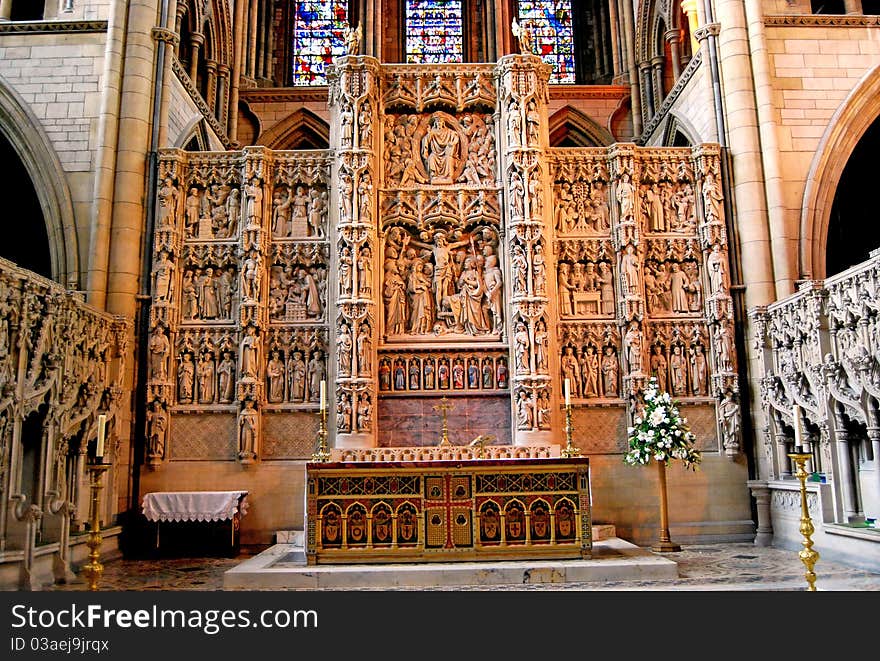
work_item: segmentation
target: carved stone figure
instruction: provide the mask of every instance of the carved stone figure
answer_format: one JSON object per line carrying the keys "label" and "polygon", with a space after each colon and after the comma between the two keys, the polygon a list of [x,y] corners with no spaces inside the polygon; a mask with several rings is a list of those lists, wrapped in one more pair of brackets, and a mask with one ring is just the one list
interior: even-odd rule
{"label": "carved stone figure", "polygon": [[358,371],[358,375],[365,375],[369,374],[369,369],[372,349],[371,330],[369,324],[361,323],[359,327],[356,342]]}
{"label": "carved stone figure", "polygon": [[502,291],[503,277],[494,248],[490,243],[483,246],[484,261],[483,266],[483,274],[485,286],[485,294],[488,307],[492,320],[491,333],[501,333],[503,329],[503,323],[504,317],[503,313],[504,303],[502,299]]}
{"label": "carved stone figure", "polygon": [[362,35],[362,28],[360,23],[355,27],[350,27],[346,32],[345,39],[346,53],[349,55],[359,55],[360,43]]}
{"label": "carved stone figure", "polygon": [[244,188],[245,200],[245,209],[246,229],[251,230],[259,229],[261,225],[263,191],[260,181],[256,178],[252,178],[250,182],[245,184]]}
{"label": "carved stone figure", "polygon": [[318,402],[320,395],[320,382],[326,378],[326,369],[323,354],[320,350],[315,350],[312,355],[308,364],[309,386],[309,391],[310,401]]}
{"label": "carved stone figure", "polygon": [[372,417],[372,406],[370,397],[368,393],[365,392],[360,395],[358,402],[357,415],[357,426],[359,431],[369,431],[371,427]]}
{"label": "carved stone figure", "polygon": [[259,339],[256,334],[256,327],[249,326],[241,342],[241,347],[240,351],[241,359],[241,373],[242,377],[251,378],[256,378],[258,373],[259,345]]}
{"label": "carved stone figure", "polygon": [[154,400],[149,411],[147,413],[147,426],[148,446],[147,451],[149,457],[160,459],[164,457],[165,449],[167,425],[167,416],[160,401]]}
{"label": "carved stone figure", "polygon": [[233,401],[235,384],[235,365],[233,360],[229,351],[224,351],[220,362],[217,369],[218,381],[219,403],[229,403]]}
{"label": "carved stone figure", "polygon": [[386,330],[390,335],[406,333],[407,314],[406,309],[406,285],[398,272],[398,265],[394,262],[390,262],[386,266],[383,296],[385,307],[385,320]]}
{"label": "carved stone figure", "polygon": [[682,313],[686,313],[690,310],[686,292],[688,285],[687,277],[677,262],[673,262],[670,267],[669,282],[671,297],[671,308],[673,312]]}
{"label": "carved stone figure", "polygon": [[518,395],[517,400],[517,427],[520,429],[531,429],[533,425],[533,409],[532,404],[525,390],[521,390]]}
{"label": "carved stone figure", "polygon": [[215,394],[215,368],[213,358],[209,353],[204,353],[200,361],[198,367],[199,391],[199,402],[205,404],[209,404],[214,402]]}
{"label": "carved stone figure", "polygon": [[623,281],[625,289],[626,296],[637,296],[639,293],[639,265],[637,256],[635,254],[633,244],[627,245],[624,253],[621,258],[621,272],[623,276]]}
{"label": "carved stone figure", "polygon": [[170,344],[164,329],[160,328],[156,328],[153,332],[151,337],[149,346],[150,356],[150,378],[156,380],[163,380],[167,379],[168,367],[167,363],[170,351]]}
{"label": "carved stone figure", "polygon": [[514,336],[515,352],[517,363],[517,372],[530,372],[530,366],[529,346],[530,342],[528,331],[524,323],[521,321],[516,324]]}
{"label": "carved stone figure", "polygon": [[273,196],[272,224],[271,222],[272,232],[275,237],[283,237],[288,236],[290,229],[289,225],[290,219],[291,197],[289,191],[285,194],[280,190],[276,190]]}
{"label": "carved stone figure", "polygon": [[199,191],[197,187],[191,187],[188,195],[185,200],[185,229],[187,237],[192,238],[196,236],[199,219],[199,213],[201,204],[200,200]]}
{"label": "carved stone figure", "polygon": [[238,224],[241,212],[241,208],[240,191],[236,188],[231,190],[226,202],[227,214],[227,225],[226,236],[231,237],[236,237],[238,230]]}
{"label": "carved stone figure", "polygon": [[739,405],[736,401],[732,392],[728,389],[718,407],[718,414],[721,422],[722,440],[722,445],[725,450],[730,451],[736,451],[739,447],[739,413],[740,409]]}
{"label": "carved stone figure", "polygon": [[617,199],[620,206],[620,223],[634,222],[635,189],[630,180],[629,174],[623,172],[617,184]]}
{"label": "carved stone figure", "polygon": [[456,165],[461,158],[460,147],[461,138],[456,130],[447,125],[445,117],[439,113],[434,113],[429,120],[428,129],[422,139],[421,144],[421,153],[432,184],[451,184],[454,180],[453,174]]}
{"label": "carved stone figure", "polygon": [[581,397],[582,393],[581,387],[580,368],[572,346],[566,346],[560,362],[563,386],[568,379],[572,394],[576,397]]}
{"label": "carved stone figure", "polygon": [[192,360],[192,355],[188,352],[184,352],[179,363],[177,379],[178,385],[178,402],[188,404],[193,402],[194,393],[195,371],[195,366]]}
{"label": "carved stone figure", "polygon": [[716,222],[722,220],[723,206],[723,197],[720,189],[715,179],[714,175],[711,171],[706,173],[702,186],[702,190],[704,206],[704,218],[707,223]]}
{"label": "carved stone figure", "polygon": [[340,325],[336,340],[337,356],[340,376],[349,376],[351,372],[351,366],[353,342],[351,333],[348,325],[344,323]]}
{"label": "carved stone figure", "polygon": [[309,198],[306,188],[301,185],[296,187],[295,193],[291,199],[290,215],[291,221],[289,232],[289,236],[308,236],[308,220]]}
{"label": "carved stone figure", "polygon": [[715,349],[718,369],[722,371],[732,371],[733,341],[732,332],[730,325],[727,321],[722,321],[718,326],[715,339]]}
{"label": "carved stone figure", "polygon": [[691,347],[690,361],[691,365],[691,389],[694,395],[705,395],[707,391],[708,377],[708,371],[706,358],[702,344],[697,344]]}
{"label": "carved stone figure", "polygon": [[326,190],[319,191],[318,189],[313,187],[309,192],[308,223],[310,236],[316,237],[320,238],[324,236],[324,215],[326,208],[328,194]]}
{"label": "carved stone figure", "polygon": [[613,314],[614,308],[613,276],[608,262],[600,262],[599,267],[599,280],[600,300],[601,310],[602,314],[607,315]]}
{"label": "carved stone figure", "polygon": [[666,358],[663,354],[663,348],[659,345],[654,345],[653,352],[650,361],[651,374],[656,377],[659,386],[662,391],[668,389],[668,362]]}
{"label": "carved stone figure", "polygon": [[640,372],[642,368],[642,334],[637,322],[631,322],[624,338],[624,344],[626,351],[627,361],[628,367],[631,373]]}
{"label": "carved stone figure", "polygon": [[157,230],[162,231],[172,230],[174,227],[179,194],[177,189],[170,178],[165,178],[157,193],[159,205],[157,224]]}
{"label": "carved stone figure", "polygon": [[675,345],[672,350],[669,363],[670,367],[670,389],[672,394],[676,396],[683,396],[687,394],[687,367],[685,358],[682,352],[681,346]]}
{"label": "carved stone figure", "polygon": [[617,397],[619,393],[619,382],[618,361],[612,347],[606,346],[604,352],[602,363],[603,391],[604,397]]}
{"label": "carved stone figure", "polygon": [[546,372],[548,368],[548,359],[549,337],[546,325],[543,319],[536,324],[535,331],[535,347],[536,367],[539,372]]}
{"label": "carved stone figure", "polygon": [[570,278],[571,270],[571,265],[566,262],[560,262],[558,268],[557,286],[560,312],[561,316],[572,316],[574,312],[572,293],[572,286]]}
{"label": "carved stone figure", "polygon": [[254,402],[250,399],[244,400],[244,407],[239,414],[239,458],[243,460],[249,460],[255,457],[256,440],[258,435],[259,417],[259,413],[253,408]]}
{"label": "carved stone figure", "polygon": [[267,398],[270,403],[278,403],[284,401],[285,366],[277,349],[272,349],[271,358],[267,365],[266,375],[267,381]]}
{"label": "carved stone figure", "polygon": [[369,246],[365,245],[360,249],[357,260],[358,296],[365,298],[370,298],[372,291],[373,270],[372,263],[372,254]]}
{"label": "carved stone figure", "polygon": [[218,300],[217,285],[214,276],[213,268],[207,267],[198,285],[199,297],[199,310],[201,318],[207,320],[215,319],[220,316],[220,309]]}
{"label": "carved stone figure", "polygon": [[260,255],[255,251],[250,251],[242,266],[242,298],[247,301],[256,301],[259,299],[260,287],[262,276],[262,267]]}
{"label": "carved stone figure", "polygon": [[297,350],[292,352],[292,355],[288,358],[287,375],[289,399],[295,402],[304,401],[305,397],[306,375],[306,364],[301,351]]}
{"label": "carved stone figure", "polygon": [[720,244],[715,243],[712,247],[712,249],[706,260],[706,267],[709,275],[710,291],[712,295],[725,292],[728,287],[726,259],[724,254],[720,250]]}
{"label": "carved stone figure", "polygon": [[599,358],[593,345],[588,345],[582,355],[581,364],[582,395],[587,398],[599,396]]}

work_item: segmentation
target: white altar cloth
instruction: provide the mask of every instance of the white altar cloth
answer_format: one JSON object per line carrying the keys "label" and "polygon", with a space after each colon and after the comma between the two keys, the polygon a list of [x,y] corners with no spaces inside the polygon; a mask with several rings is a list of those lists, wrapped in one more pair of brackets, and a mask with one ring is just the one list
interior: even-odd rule
{"label": "white altar cloth", "polygon": [[184,521],[218,521],[232,519],[237,512],[243,517],[247,510],[247,491],[199,491],[195,492],[154,492],[145,494],[143,501],[143,513],[148,520],[153,522]]}

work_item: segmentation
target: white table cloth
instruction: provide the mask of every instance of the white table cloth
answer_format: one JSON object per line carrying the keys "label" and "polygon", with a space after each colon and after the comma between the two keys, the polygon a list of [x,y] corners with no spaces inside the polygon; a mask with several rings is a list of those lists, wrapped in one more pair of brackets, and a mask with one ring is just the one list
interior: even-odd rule
{"label": "white table cloth", "polygon": [[247,508],[247,491],[199,491],[195,492],[154,492],[145,494],[143,501],[143,513],[148,520],[153,522],[184,521],[218,521],[232,519],[236,513],[245,516]]}

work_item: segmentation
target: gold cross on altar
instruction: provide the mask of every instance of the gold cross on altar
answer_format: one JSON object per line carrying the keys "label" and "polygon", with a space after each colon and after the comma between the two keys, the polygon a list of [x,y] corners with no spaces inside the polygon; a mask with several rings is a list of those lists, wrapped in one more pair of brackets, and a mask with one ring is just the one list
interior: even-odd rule
{"label": "gold cross on altar", "polygon": [[451,445],[448,436],[447,411],[454,409],[454,404],[449,403],[447,397],[443,396],[441,403],[432,407],[435,410],[440,412],[442,417],[442,422],[441,439],[439,445],[442,446]]}

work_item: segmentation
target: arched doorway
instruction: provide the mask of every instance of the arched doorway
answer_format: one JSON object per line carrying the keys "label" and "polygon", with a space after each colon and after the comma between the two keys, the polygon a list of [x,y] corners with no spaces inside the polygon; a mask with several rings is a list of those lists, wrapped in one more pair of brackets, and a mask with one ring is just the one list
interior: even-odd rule
{"label": "arched doorway", "polygon": [[831,276],[867,259],[871,250],[880,247],[880,226],[876,221],[876,209],[866,201],[876,183],[875,170],[876,155],[880,149],[880,116],[871,125],[856,145],[845,166],[835,192],[829,220],[826,250],[826,275]]}
{"label": "arched doorway", "polygon": [[36,191],[26,168],[8,139],[0,132],[0,163],[4,164],[5,177],[0,178],[0,197],[6,206],[4,213],[8,224],[14,227],[14,240],[0,241],[0,255],[17,265],[52,279],[51,251],[46,225],[40,203]]}

